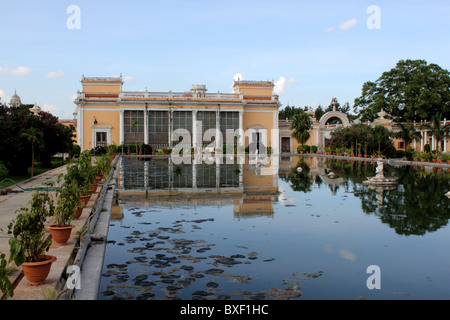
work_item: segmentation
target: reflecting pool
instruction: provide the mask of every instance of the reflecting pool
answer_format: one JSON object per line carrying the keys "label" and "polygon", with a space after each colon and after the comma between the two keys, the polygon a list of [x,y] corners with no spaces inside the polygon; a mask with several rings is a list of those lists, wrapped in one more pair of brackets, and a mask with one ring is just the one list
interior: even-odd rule
{"label": "reflecting pool", "polygon": [[398,185],[388,188],[376,188],[362,184],[367,178],[375,175],[376,164],[369,162],[327,160],[317,157],[289,157],[280,159],[278,173],[271,175],[261,173],[261,165],[248,163],[177,165],[166,159],[140,159],[123,157],[120,163],[118,197],[112,213],[99,299],[232,299],[265,300],[349,299],[450,299],[450,231],[448,225],[450,214],[450,199],[444,195],[450,188],[448,169],[384,165],[385,176],[397,177]]}

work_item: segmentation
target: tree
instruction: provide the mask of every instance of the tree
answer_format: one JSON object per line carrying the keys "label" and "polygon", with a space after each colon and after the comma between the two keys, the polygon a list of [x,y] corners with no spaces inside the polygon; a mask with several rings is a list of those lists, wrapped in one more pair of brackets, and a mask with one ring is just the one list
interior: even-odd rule
{"label": "tree", "polygon": [[[58,119],[49,113],[45,112],[41,112],[37,115],[30,113],[29,106],[25,105],[17,107],[10,107],[0,104],[0,160],[8,170],[10,175],[28,175],[29,160],[33,155],[38,158],[42,165],[50,165],[51,157],[57,153],[66,151],[67,145],[72,142],[73,134],[73,127],[68,127],[58,122]],[[36,135],[40,136],[42,133],[42,144],[33,151],[33,145],[38,140],[33,141],[32,135]],[[32,128],[36,131],[33,132]]]}
{"label": "tree", "polygon": [[295,115],[303,113],[307,111],[308,109],[309,108],[305,106],[304,108],[292,106],[292,107],[288,105],[285,108],[279,111],[279,119],[283,120],[285,119],[292,120]]}
{"label": "tree", "polygon": [[42,132],[37,131],[36,128],[31,127],[33,128],[29,128],[22,133],[21,135],[27,139],[31,144],[31,157],[32,155],[31,162],[31,177],[33,177],[34,166],[35,154],[35,146],[41,146],[42,144],[42,140],[43,136]]}
{"label": "tree", "polygon": [[311,127],[312,124],[310,115],[305,112],[294,115],[291,125],[292,135],[292,136],[298,140],[301,145],[302,145],[308,140],[310,136],[309,131]]}
{"label": "tree", "polygon": [[390,132],[384,126],[377,126],[373,127],[363,124],[357,124],[352,126],[335,130],[331,134],[331,139],[328,141],[329,145],[332,149],[339,148],[351,148],[358,149],[358,144],[364,150],[365,154],[371,154],[378,153],[390,155],[395,151],[395,149],[390,138]]}
{"label": "tree", "polygon": [[435,114],[431,119],[431,123],[425,123],[421,125],[422,129],[424,129],[429,130],[431,134],[434,138],[435,145],[431,146],[435,150],[439,150],[439,141],[441,141],[446,138],[450,137],[450,125],[441,126],[441,114]]}
{"label": "tree", "polygon": [[411,121],[430,120],[433,114],[441,113],[446,118],[450,118],[450,92],[448,89],[450,86],[450,74],[448,70],[443,69],[435,64],[429,64],[424,60],[401,60],[389,71],[385,72],[374,82],[370,81],[363,84],[361,96],[355,99],[354,108],[354,112],[358,114],[361,121],[372,121],[377,117],[377,113],[383,109],[395,119],[398,121]]}
{"label": "tree", "polygon": [[317,120],[319,121],[322,116],[325,112],[320,104],[315,110],[314,115],[316,119]]}

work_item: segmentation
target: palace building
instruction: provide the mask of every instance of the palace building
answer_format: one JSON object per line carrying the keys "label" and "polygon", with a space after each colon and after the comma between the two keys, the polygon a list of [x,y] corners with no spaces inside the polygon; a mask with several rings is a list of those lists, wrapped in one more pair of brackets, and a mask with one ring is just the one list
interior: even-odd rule
{"label": "palace building", "polygon": [[188,92],[174,92],[124,91],[122,77],[81,77],[82,90],[78,92],[74,102],[77,106],[76,114],[77,124],[77,143],[84,150],[103,145],[148,144],[157,149],[165,147],[172,148],[175,144],[182,143],[190,144],[193,148],[207,146],[220,147],[220,145],[235,144],[246,147],[253,143],[259,148],[263,146],[277,148],[279,143],[278,132],[278,112],[281,105],[274,93],[274,81],[234,81],[232,93],[208,93],[205,85],[193,85]]}

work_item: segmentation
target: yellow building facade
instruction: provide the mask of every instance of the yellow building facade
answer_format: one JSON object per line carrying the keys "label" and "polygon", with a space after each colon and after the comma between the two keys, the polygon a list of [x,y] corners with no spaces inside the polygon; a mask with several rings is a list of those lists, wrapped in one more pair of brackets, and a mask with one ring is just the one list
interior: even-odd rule
{"label": "yellow building facade", "polygon": [[231,144],[247,147],[254,144],[261,153],[260,148],[272,147],[275,152],[278,147],[278,112],[281,105],[273,91],[274,87],[273,81],[235,81],[233,87],[234,93],[207,93],[206,85],[193,85],[188,92],[158,92],[140,91],[136,92],[124,91],[122,77],[81,77],[82,90],[78,92],[74,102],[77,106],[76,114],[77,124],[77,142],[83,150],[105,145],[144,144],[152,145],[156,150],[165,147],[171,148],[178,144],[190,145],[195,148],[210,147],[220,151],[222,146]]}
{"label": "yellow building facade", "polygon": [[[321,119],[316,119],[312,110],[307,110],[311,117],[312,126],[309,132],[311,136],[305,144],[310,146],[315,145],[321,152],[326,145],[326,140],[331,138],[331,133],[335,130],[350,126],[352,125],[346,114],[336,110],[330,111],[322,115]],[[413,126],[420,134],[422,138],[418,141],[413,141],[409,146],[417,152],[424,151],[426,144],[430,145],[431,150],[438,150],[447,154],[450,150],[450,139],[447,138],[437,141],[429,130],[423,128],[424,122],[414,122],[412,123],[404,123],[405,126]],[[281,153],[297,152],[297,149],[300,144],[297,139],[292,137],[291,120],[286,120],[280,119],[279,123],[280,149]],[[396,132],[400,131],[399,126],[393,120],[388,119],[385,111],[381,110],[378,114],[378,118],[371,122],[365,124],[372,126],[383,126],[391,132]],[[402,139],[392,138],[394,146],[397,150],[406,150],[407,146]],[[441,122],[442,127],[450,125],[450,121],[444,118]]]}

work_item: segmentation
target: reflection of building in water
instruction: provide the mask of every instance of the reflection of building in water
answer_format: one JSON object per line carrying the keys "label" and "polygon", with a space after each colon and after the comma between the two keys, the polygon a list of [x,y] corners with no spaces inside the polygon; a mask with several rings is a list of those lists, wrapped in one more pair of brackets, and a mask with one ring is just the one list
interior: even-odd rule
{"label": "reflection of building in water", "polygon": [[[273,216],[273,202],[277,201],[278,187],[278,174],[256,174],[261,171],[248,163],[239,163],[207,164],[195,161],[191,164],[175,164],[169,156],[167,159],[142,161],[130,158],[122,158],[119,164],[119,191],[121,198],[125,199],[127,203],[137,203],[141,206],[145,203],[146,210],[155,205],[161,205],[175,207],[187,203],[197,206],[220,206],[234,204],[234,215],[239,218],[254,216]],[[271,166],[267,163],[266,168]]]}
{"label": "reflection of building in water", "polygon": [[279,171],[279,175],[283,177],[289,176],[296,168],[302,165],[308,167],[308,173],[307,173],[310,178],[315,180],[318,177],[326,184],[330,186],[334,195],[338,186],[341,185],[346,181],[343,178],[335,175],[331,172],[329,172],[324,162],[324,159],[320,157],[309,157],[295,156],[287,157],[280,157]]}

